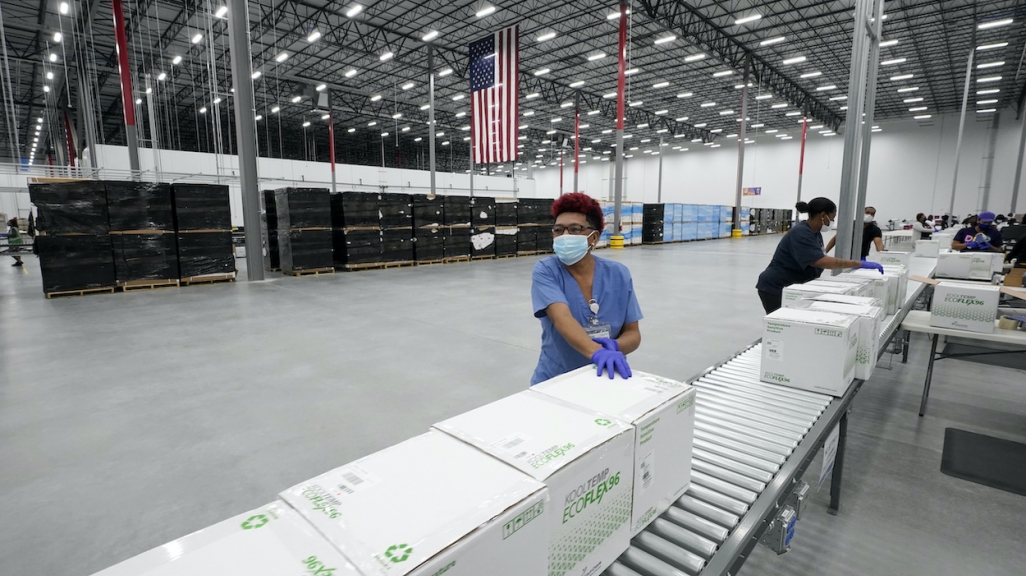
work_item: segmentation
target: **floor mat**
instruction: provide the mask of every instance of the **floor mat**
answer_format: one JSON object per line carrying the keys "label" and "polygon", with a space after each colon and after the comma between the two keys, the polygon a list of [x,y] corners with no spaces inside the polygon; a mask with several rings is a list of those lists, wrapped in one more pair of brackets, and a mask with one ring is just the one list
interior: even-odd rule
{"label": "floor mat", "polygon": [[941,466],[941,473],[1020,495],[1026,496],[1026,444],[974,433],[954,428],[946,428]]}
{"label": "floor mat", "polygon": [[1019,351],[1012,351],[1004,352],[989,348],[950,342],[943,348],[943,354],[956,354],[997,352],[978,356],[970,356],[957,358],[958,360],[1004,367],[1019,370],[1026,370],[1026,353]]}

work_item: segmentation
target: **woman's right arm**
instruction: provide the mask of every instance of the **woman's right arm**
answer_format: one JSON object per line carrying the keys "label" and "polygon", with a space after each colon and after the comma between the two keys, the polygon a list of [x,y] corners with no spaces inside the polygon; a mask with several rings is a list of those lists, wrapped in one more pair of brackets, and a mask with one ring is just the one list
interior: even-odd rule
{"label": "woman's right arm", "polygon": [[839,269],[860,268],[864,265],[862,261],[835,258],[830,256],[824,256],[813,263],[812,266],[823,269]]}
{"label": "woman's right arm", "polygon": [[548,318],[552,321],[555,328],[574,349],[586,357],[591,358],[602,346],[594,341],[574,318],[567,305],[561,302],[556,302],[548,306],[545,311]]}

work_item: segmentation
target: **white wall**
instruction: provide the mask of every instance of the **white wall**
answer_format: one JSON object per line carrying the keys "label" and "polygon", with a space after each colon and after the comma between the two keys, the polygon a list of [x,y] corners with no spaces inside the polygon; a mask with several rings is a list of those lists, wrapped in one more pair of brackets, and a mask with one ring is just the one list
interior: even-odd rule
{"label": "white wall", "polygon": [[[934,116],[934,126],[920,127],[913,120],[878,123],[884,131],[873,134],[866,202],[878,208],[878,221],[913,219],[917,212],[946,214],[950,199],[958,125],[957,115]],[[1022,123],[1015,119],[1014,110],[1003,111],[997,137],[988,206],[981,206],[985,164],[991,124],[967,119],[960,161],[955,213],[962,216],[985,209],[1006,213],[1010,210],[1011,192]],[[671,147],[664,147],[662,202],[734,205],[738,146],[735,139],[717,139],[723,145],[718,149],[671,139]],[[762,197],[743,197],[743,206],[789,208],[796,202],[801,129],[795,129],[795,139],[783,142],[771,135],[759,134],[756,144],[745,147],[744,187],[762,187]],[[819,195],[838,200],[844,134],[826,138],[811,130],[807,140],[802,198],[807,200]],[[627,142],[640,147],[625,163],[625,200],[656,203],[658,186],[658,158],[643,154],[644,144]],[[589,161],[581,166],[580,189],[599,199],[606,199],[609,192],[610,162]],[[541,197],[558,195],[558,167],[535,170],[536,190]],[[572,166],[565,168],[564,191],[572,190]],[[1020,192],[1016,213],[1026,210],[1026,192]],[[690,148],[686,153],[670,150],[676,144]]]}

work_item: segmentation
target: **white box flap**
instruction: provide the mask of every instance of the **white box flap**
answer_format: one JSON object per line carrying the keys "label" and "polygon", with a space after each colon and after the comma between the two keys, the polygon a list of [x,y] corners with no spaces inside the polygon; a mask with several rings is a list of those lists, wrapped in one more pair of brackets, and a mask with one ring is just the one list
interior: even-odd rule
{"label": "white box flap", "polygon": [[[544,480],[575,459],[616,436],[633,430],[628,425],[604,418],[599,414],[560,400],[527,390],[439,423],[435,427],[508,462],[538,480]],[[516,423],[509,423],[508,414],[523,415]]]}
{"label": "white box flap", "polygon": [[605,376],[597,376],[594,366],[588,366],[559,376],[534,386],[533,390],[538,391],[573,404],[585,404],[601,413],[613,416],[630,423],[667,403],[674,397],[686,393],[691,387],[682,383],[644,372],[634,371],[631,378],[625,379],[618,375],[612,380]]}
{"label": "white box flap", "polygon": [[781,308],[766,316],[767,320],[772,320],[798,322],[809,324],[818,324],[839,327],[847,327],[852,325],[857,319],[853,316],[831,312],[803,309]]}

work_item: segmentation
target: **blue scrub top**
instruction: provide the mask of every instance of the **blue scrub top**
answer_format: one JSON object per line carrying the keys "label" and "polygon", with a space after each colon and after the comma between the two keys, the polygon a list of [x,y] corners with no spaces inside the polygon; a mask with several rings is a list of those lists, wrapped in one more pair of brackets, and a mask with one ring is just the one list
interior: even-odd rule
{"label": "blue scrub top", "polygon": [[[546,313],[546,308],[553,303],[566,303],[574,318],[583,326],[588,326],[593,315],[577,283],[563,264],[553,255],[536,263],[532,275],[532,299],[535,317],[540,319],[542,326],[542,342],[540,358],[531,380],[532,385],[587,365],[592,361],[575,350],[556,329]],[[643,318],[634,290],[630,272],[623,264],[594,256],[596,263],[591,297],[599,304],[598,323],[610,325],[611,338],[618,338],[624,325],[639,321]]]}

